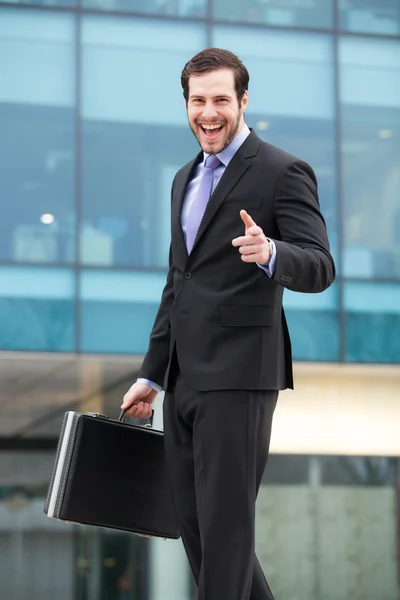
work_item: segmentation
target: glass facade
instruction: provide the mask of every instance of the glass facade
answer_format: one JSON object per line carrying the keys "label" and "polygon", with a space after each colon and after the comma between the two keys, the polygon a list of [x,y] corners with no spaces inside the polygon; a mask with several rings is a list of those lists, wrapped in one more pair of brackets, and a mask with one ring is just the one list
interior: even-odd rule
{"label": "glass facade", "polygon": [[[400,365],[400,0],[28,0],[0,0],[0,352],[9,351],[0,366],[0,598],[21,600],[193,600],[196,594],[181,544],[144,539],[114,532],[70,526],[44,518],[42,511],[64,410],[98,411],[115,416],[116,404],[134,379],[146,346],[165,280],[168,260],[171,182],[177,170],[197,154],[198,147],[188,127],[179,76],[186,61],[206,46],[220,46],[236,52],[250,70],[247,122],[261,138],[309,162],[317,174],[320,198],[338,274],[334,285],[321,295],[285,293],[284,302],[296,361]],[[400,469],[398,456],[331,456],[309,455],[272,454],[257,504],[257,553],[277,598],[303,600],[398,600],[398,511]],[[396,423],[398,376],[370,387],[364,366],[340,365],[334,368],[358,370],[376,405],[377,424],[383,402]],[[357,402],[337,437],[356,438],[365,416]],[[341,400],[331,394],[332,382],[322,389],[314,372],[310,392],[325,394],[336,410]],[[349,377],[347,405],[358,398],[358,388]],[[287,415],[288,436],[300,427]],[[303,399],[309,426],[315,415]],[[396,447],[394,428],[386,448]],[[13,361],[24,351],[23,365]]]}
{"label": "glass facade", "polygon": [[[209,44],[232,49],[243,59],[250,72],[248,123],[262,138],[308,161],[316,171],[323,211],[338,272],[335,286],[318,297],[285,293],[285,305],[292,334],[295,360],[314,361],[399,363],[399,311],[395,299],[400,279],[400,44],[399,2],[346,2],[329,0],[253,2],[248,3],[196,0],[138,3],[133,0],[86,0],[79,7],[67,2],[34,10],[23,6],[0,5],[0,59],[7,67],[0,81],[0,193],[0,269],[2,276],[0,291],[0,347],[5,350],[144,354],[165,278],[169,240],[170,185],[176,170],[197,153],[197,145],[187,125],[179,74],[186,60]],[[102,331],[93,325],[101,319]],[[366,290],[371,301],[365,306]]]}
{"label": "glass facade", "polygon": [[301,28],[301,27],[318,28],[332,28],[334,23],[334,7],[333,0],[304,0],[300,2],[297,0],[270,0],[266,2],[262,0],[248,0],[246,3],[239,0],[215,0],[213,4],[213,14],[216,20],[239,22]]}
{"label": "glass facade", "polygon": [[[396,499],[396,478],[399,472],[398,458],[338,456],[272,455],[258,498],[257,513],[256,551],[276,598],[295,598],[299,600],[346,600],[350,598],[397,600],[399,591],[397,580]],[[192,600],[196,597],[188,567],[182,569],[183,547],[175,541],[146,540],[127,534],[93,528],[78,527],[43,518],[43,496],[46,492],[48,473],[52,466],[53,453],[40,452],[9,452],[0,454],[0,597],[15,600],[146,600]]]}

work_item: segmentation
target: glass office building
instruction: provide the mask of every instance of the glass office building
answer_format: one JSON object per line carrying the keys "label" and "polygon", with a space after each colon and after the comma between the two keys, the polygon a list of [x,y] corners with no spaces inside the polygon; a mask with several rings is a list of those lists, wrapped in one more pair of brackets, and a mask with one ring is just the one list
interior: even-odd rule
{"label": "glass office building", "polygon": [[[261,138],[307,161],[314,167],[338,275],[335,284],[320,296],[285,292],[285,304],[296,362],[296,391],[283,393],[277,409],[270,462],[259,497],[257,535],[258,554],[278,600],[398,600],[399,513],[400,396],[400,0],[33,0],[0,2],[0,597],[10,600],[192,600],[196,595],[180,542],[151,541],[120,534],[70,526],[45,519],[41,512],[54,457],[54,450],[64,411],[73,408],[117,414],[122,395],[136,378],[165,280],[169,241],[170,186],[175,172],[199,151],[187,124],[179,75],[185,62],[204,47],[217,46],[237,52],[250,71],[249,103],[246,120]],[[155,420],[161,428],[159,405]]]}

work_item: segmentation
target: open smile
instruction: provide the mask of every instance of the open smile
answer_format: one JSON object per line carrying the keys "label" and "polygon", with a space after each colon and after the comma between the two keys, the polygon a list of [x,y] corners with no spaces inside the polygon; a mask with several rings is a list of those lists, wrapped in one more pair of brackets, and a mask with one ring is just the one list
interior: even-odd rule
{"label": "open smile", "polygon": [[212,140],[217,138],[224,127],[224,124],[215,124],[209,125],[203,124],[199,124],[199,126],[203,133],[207,139]]}

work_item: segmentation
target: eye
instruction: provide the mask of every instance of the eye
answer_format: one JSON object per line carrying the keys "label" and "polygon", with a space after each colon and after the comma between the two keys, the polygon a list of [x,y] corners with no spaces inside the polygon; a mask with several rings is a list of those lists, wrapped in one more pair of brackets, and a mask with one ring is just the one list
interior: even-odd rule
{"label": "eye", "polygon": [[218,97],[217,102],[221,103],[225,103],[229,101],[228,100],[227,98],[219,98]]}

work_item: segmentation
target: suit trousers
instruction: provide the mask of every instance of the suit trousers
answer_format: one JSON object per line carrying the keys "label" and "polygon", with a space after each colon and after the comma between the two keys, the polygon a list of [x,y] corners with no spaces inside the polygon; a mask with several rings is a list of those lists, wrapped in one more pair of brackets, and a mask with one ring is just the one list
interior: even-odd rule
{"label": "suit trousers", "polygon": [[198,600],[273,600],[273,596],[255,553],[255,502],[268,457],[272,419],[279,391],[258,391],[230,390],[198,392],[192,390],[178,370],[164,397],[164,432],[166,460],[177,517],[182,539],[194,578],[198,587]]}

